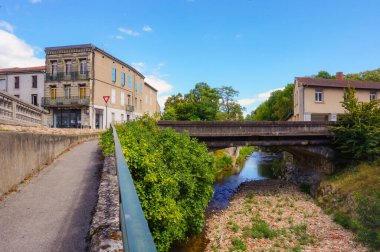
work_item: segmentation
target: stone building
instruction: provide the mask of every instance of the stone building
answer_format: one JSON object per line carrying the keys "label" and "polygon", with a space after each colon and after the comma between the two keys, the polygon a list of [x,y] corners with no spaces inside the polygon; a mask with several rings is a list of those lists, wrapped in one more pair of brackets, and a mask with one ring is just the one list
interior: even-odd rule
{"label": "stone building", "polygon": [[41,98],[43,97],[44,93],[45,66],[36,66],[38,67],[16,68],[8,68],[0,69],[0,91],[2,91],[21,99],[22,101],[41,107]]}
{"label": "stone building", "polygon": [[[151,104],[157,104],[157,91],[148,84],[144,83],[144,76],[134,68],[97,47],[91,44],[80,45],[49,47],[45,49],[46,55],[46,76],[43,103],[43,107],[49,110],[48,124],[52,127],[70,127],[79,128],[83,127],[98,128],[104,128],[112,122],[117,123],[133,119],[145,113],[153,114],[159,111],[156,106],[151,106]],[[105,102],[104,97],[109,97],[108,103]]]}
{"label": "stone building", "polygon": [[380,95],[380,82],[362,81],[345,80],[342,72],[338,72],[335,79],[304,78],[296,77],[293,96],[294,98],[294,112],[292,118],[289,120],[296,121],[336,121],[339,116],[344,114],[344,110],[341,103],[343,101],[344,93],[344,89],[349,86],[356,89],[356,96],[359,101],[368,102],[371,100],[379,99]]}

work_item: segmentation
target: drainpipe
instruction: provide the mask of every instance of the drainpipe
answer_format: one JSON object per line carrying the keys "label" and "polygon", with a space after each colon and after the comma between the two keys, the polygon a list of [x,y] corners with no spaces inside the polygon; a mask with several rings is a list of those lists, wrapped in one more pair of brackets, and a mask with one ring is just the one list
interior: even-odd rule
{"label": "drainpipe", "polygon": [[94,65],[95,57],[95,52],[96,51],[92,50],[92,82],[92,115],[91,122],[90,124],[91,128],[95,128],[95,122],[96,114],[95,116],[94,97],[94,93],[95,77]]}

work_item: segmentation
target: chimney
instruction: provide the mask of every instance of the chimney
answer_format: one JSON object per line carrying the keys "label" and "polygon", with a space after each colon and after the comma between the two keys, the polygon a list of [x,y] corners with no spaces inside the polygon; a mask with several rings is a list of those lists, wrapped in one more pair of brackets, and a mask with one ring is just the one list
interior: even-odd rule
{"label": "chimney", "polygon": [[344,80],[344,77],[343,72],[337,72],[336,75],[336,79],[339,80]]}

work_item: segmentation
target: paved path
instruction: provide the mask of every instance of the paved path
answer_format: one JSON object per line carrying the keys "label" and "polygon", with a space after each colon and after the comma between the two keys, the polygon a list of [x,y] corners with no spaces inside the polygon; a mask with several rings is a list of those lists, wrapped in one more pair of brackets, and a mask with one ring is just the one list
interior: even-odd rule
{"label": "paved path", "polygon": [[96,141],[91,141],[79,145],[63,155],[39,174],[17,192],[12,194],[0,203],[0,251],[5,252],[31,251],[35,252],[68,251],[85,251],[87,246],[86,239],[90,224],[93,210],[97,201],[98,175],[102,163],[101,154]]}

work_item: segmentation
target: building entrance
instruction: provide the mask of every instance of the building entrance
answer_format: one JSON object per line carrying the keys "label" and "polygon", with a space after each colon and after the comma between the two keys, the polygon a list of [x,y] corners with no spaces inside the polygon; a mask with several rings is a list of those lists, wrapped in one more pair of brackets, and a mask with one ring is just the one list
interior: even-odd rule
{"label": "building entrance", "polygon": [[60,110],[55,108],[54,113],[54,127],[57,128],[81,128],[81,110],[79,109],[64,109]]}
{"label": "building entrance", "polygon": [[103,128],[103,110],[99,109],[94,110],[96,111],[95,114],[95,126],[97,129],[101,128],[99,129]]}

